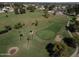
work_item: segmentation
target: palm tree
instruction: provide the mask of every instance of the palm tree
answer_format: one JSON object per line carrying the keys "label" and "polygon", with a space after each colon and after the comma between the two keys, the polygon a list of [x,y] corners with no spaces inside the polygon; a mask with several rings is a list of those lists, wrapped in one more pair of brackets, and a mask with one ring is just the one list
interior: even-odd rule
{"label": "palm tree", "polygon": [[20,41],[22,39],[23,35],[24,34],[20,34]]}

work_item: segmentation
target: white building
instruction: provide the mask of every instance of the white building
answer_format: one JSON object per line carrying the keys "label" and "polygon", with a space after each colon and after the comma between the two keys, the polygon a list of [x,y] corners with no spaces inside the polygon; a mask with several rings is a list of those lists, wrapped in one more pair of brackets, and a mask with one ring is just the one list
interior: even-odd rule
{"label": "white building", "polygon": [[1,11],[0,9],[0,13],[4,13],[5,9],[6,10],[9,12],[13,12],[15,10],[11,7],[4,7],[4,9],[3,7]]}

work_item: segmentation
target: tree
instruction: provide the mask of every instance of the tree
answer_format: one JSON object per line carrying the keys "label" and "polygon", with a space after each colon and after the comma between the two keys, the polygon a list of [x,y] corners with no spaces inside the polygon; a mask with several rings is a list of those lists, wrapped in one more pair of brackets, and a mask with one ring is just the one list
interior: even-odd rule
{"label": "tree", "polygon": [[50,43],[48,43],[45,49],[46,49],[49,54],[50,57],[52,55],[54,51],[53,50],[54,44]]}
{"label": "tree", "polygon": [[5,30],[0,31],[0,34],[3,34],[8,32],[9,31],[5,29]]}
{"label": "tree", "polygon": [[79,32],[79,21],[76,21],[76,25],[75,26],[78,32]]}
{"label": "tree", "polygon": [[11,26],[7,25],[9,26],[5,26],[5,29],[8,30],[12,30]]}
{"label": "tree", "polygon": [[15,14],[19,14],[18,9],[18,7],[14,7],[14,12]]}
{"label": "tree", "polygon": [[32,23],[32,25],[37,26],[38,26],[38,20],[34,20],[36,21]]}
{"label": "tree", "polygon": [[79,4],[76,4],[76,6],[75,4],[73,8],[77,16],[79,13]]}
{"label": "tree", "polygon": [[68,21],[69,23],[70,24],[66,26],[66,29],[70,31],[71,32],[76,32],[77,28],[76,23],[76,16],[68,16],[72,18]]}
{"label": "tree", "polygon": [[48,9],[48,5],[44,5],[44,8],[47,9]]}
{"label": "tree", "polygon": [[29,5],[27,8],[27,10],[31,11],[29,12],[34,12],[36,8],[34,7],[36,6]]}
{"label": "tree", "polygon": [[4,4],[2,3],[0,3],[0,9],[1,11],[4,6]]}
{"label": "tree", "polygon": [[63,46],[61,45],[63,44],[56,44],[58,43],[51,44],[53,43],[48,43],[46,47],[46,49],[49,54],[49,56],[57,57],[61,56],[64,50]]}
{"label": "tree", "polygon": [[53,9],[55,6],[56,5],[51,5],[47,8],[50,10],[54,10]]}
{"label": "tree", "polygon": [[42,15],[46,18],[50,17],[49,16],[48,12],[49,10],[49,5],[44,5],[44,9],[45,7],[44,11],[44,15]]}
{"label": "tree", "polygon": [[25,6],[21,3],[14,3],[14,10],[15,14],[23,14],[27,11],[25,11]]}
{"label": "tree", "polygon": [[17,23],[14,27],[15,29],[19,29],[23,27],[25,24],[23,24],[19,22],[20,23]]}
{"label": "tree", "polygon": [[35,21],[35,26],[38,26],[38,20]]}
{"label": "tree", "polygon": [[42,15],[46,18],[50,17],[49,16],[48,11],[48,9],[45,9],[44,11],[44,15]]}
{"label": "tree", "polygon": [[24,34],[20,34],[20,41],[22,39],[23,35]]}
{"label": "tree", "polygon": [[11,28],[12,27],[8,25],[3,27],[5,27],[5,29],[1,31],[0,30],[0,34],[3,34],[8,32],[13,29]]}
{"label": "tree", "polygon": [[79,13],[79,4],[74,4],[76,5],[69,5],[66,7],[65,14],[68,15],[78,15]]}
{"label": "tree", "polygon": [[73,25],[68,25],[70,26],[66,26],[66,29],[70,31],[71,32],[75,32],[76,30],[75,26]]}
{"label": "tree", "polygon": [[67,6],[66,7],[65,14],[68,15],[73,15],[74,12],[73,5],[69,5]]}
{"label": "tree", "polygon": [[63,39],[64,43],[68,45],[69,47],[76,48],[76,40],[72,38],[66,37],[64,38]]}

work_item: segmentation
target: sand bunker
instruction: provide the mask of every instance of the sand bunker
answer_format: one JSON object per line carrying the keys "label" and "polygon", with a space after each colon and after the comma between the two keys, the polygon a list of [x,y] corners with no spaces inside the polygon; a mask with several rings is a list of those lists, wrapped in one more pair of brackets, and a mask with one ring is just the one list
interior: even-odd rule
{"label": "sand bunker", "polygon": [[19,48],[17,47],[11,47],[10,49],[9,47],[8,54],[13,55],[15,55],[19,50]]}

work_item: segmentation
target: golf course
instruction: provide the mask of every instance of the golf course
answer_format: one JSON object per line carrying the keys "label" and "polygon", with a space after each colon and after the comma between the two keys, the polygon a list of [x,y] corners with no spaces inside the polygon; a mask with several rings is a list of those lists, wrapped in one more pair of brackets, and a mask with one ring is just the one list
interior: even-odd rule
{"label": "golf course", "polygon": [[[64,37],[68,37],[69,35],[65,29],[65,27],[67,23],[67,17],[64,15],[51,15],[47,18],[43,17],[42,14],[43,16],[43,11],[36,10],[35,12],[31,12],[27,11],[26,12],[25,14],[19,14],[17,15],[12,12],[8,13],[8,17],[5,16],[5,13],[1,13],[0,16],[0,31],[5,30],[5,27],[8,26],[12,28],[8,31],[2,34],[0,34],[0,57],[6,57],[4,56],[9,57],[21,57],[19,56],[26,57],[48,57],[49,55],[49,54],[46,50],[46,45],[49,43],[55,43],[55,39],[57,35],[58,34],[62,35]],[[76,48],[72,48],[68,46],[61,40],[63,47],[64,48],[62,56],[69,56],[74,53],[75,49]],[[11,53],[10,50],[11,49],[14,47],[16,51],[17,52],[11,55],[8,55]],[[14,27],[18,24],[23,24],[23,26],[20,26],[22,27],[18,29]],[[33,23],[35,23],[37,20],[38,24],[36,27]],[[33,35],[31,35],[29,34],[31,30],[32,33],[33,31]]]}

